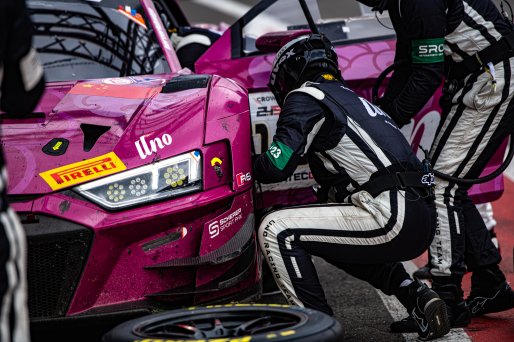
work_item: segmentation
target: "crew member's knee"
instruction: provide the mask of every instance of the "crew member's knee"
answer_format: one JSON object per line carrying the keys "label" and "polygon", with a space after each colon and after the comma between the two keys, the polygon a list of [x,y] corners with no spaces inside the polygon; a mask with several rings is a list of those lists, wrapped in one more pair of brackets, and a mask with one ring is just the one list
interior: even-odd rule
{"label": "crew member's knee", "polygon": [[258,232],[258,239],[262,247],[266,243],[276,243],[277,234],[275,226],[276,220],[274,214],[270,213],[263,218],[259,227]]}

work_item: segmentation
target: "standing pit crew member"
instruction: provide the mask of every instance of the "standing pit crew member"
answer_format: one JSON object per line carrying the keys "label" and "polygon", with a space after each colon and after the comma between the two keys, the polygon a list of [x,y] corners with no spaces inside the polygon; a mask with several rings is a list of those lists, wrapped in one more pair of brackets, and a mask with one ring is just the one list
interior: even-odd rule
{"label": "standing pit crew member", "polygon": [[418,323],[418,334],[424,341],[445,335],[450,329],[444,302],[424,284],[412,281],[399,261],[408,260],[422,254],[428,247],[435,233],[436,217],[431,191],[431,173],[420,171],[421,165],[398,128],[384,112],[346,88],[339,70],[337,56],[330,42],[322,35],[310,35],[292,40],[279,51],[274,61],[269,85],[282,109],[277,125],[277,130],[270,148],[255,161],[254,168],[255,178],[262,183],[282,182],[293,173],[302,156],[306,155],[314,178],[321,187],[317,194],[322,204],[288,208],[269,213],[263,218],[258,231],[260,245],[278,286],[290,304],[313,308],[332,315],[333,311],[328,304],[311,259],[312,255],[321,257],[352,275],[368,282],[388,295],[395,295]]}
{"label": "standing pit crew member", "polygon": [[[512,24],[503,17],[491,0],[357,0],[379,11],[388,10],[397,36],[395,61],[408,60],[407,66],[396,70],[392,76],[380,105],[395,121],[400,127],[408,122],[423,106],[441,84],[443,73],[446,77],[442,104],[442,119],[432,145],[430,155],[434,169],[454,177],[469,178],[478,178],[489,160],[514,127],[514,57],[514,32]],[[448,305],[448,312],[452,326],[465,326],[470,323],[471,316],[506,310],[514,307],[514,294],[498,265],[501,258],[477,209],[468,196],[469,185],[461,185],[457,182],[436,178],[436,203],[439,225],[430,249],[433,288]],[[473,272],[471,294],[464,302],[461,284],[466,267]],[[398,332],[412,331],[415,327],[412,320],[408,318],[391,326],[392,330]]]}
{"label": "standing pit crew member", "polygon": [[[32,26],[25,10],[25,2],[21,0],[1,0],[0,5],[0,110],[7,113],[1,115],[17,116],[21,117],[25,114],[29,114],[36,105],[44,89],[43,69],[39,63],[34,50],[31,46]],[[7,188],[7,174],[3,157],[0,149],[0,342],[25,342],[30,341],[28,309],[27,311],[26,247],[25,234],[17,216],[7,203],[5,195]]]}

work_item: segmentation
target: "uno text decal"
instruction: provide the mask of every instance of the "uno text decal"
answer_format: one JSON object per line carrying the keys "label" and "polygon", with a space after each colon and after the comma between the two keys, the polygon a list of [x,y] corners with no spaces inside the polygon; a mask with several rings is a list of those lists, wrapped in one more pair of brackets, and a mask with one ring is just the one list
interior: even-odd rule
{"label": "uno text decal", "polygon": [[134,143],[141,159],[145,160],[147,156],[150,156],[163,148],[172,144],[172,139],[171,135],[167,134],[163,134],[161,138],[157,137],[149,141],[149,146],[143,135],[140,139]]}

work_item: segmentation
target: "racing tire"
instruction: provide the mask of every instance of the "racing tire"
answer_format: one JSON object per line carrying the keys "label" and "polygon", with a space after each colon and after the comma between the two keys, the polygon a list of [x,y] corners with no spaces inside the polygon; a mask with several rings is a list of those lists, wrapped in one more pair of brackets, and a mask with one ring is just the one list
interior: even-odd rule
{"label": "racing tire", "polygon": [[334,318],[315,310],[292,306],[273,304],[226,304],[175,310],[133,319],[117,326],[103,336],[103,342],[164,341],[168,342],[181,341],[187,342],[204,341],[229,342],[292,341],[309,342],[313,341],[322,342],[342,341],[343,335],[342,326]]}

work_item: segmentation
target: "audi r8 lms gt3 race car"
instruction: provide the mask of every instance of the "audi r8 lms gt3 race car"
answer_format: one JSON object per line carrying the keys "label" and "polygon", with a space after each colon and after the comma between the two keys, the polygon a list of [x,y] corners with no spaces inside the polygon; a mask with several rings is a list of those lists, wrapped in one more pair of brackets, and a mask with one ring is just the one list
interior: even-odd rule
{"label": "audi r8 lms gt3 race car", "polygon": [[8,192],[10,203],[20,216],[28,238],[29,311],[32,322],[43,322],[92,316],[105,318],[117,314],[144,314],[153,309],[253,298],[260,290],[260,259],[255,242],[252,194],[250,148],[251,136],[249,104],[246,90],[232,81],[218,76],[194,75],[181,69],[162,21],[163,2],[148,0],[90,0],[28,0],[27,5],[34,27],[34,42],[45,70],[47,82],[45,94],[33,114],[22,118],[0,116],[2,123],[1,142],[7,162],[10,181]]}
{"label": "audi r8 lms gt3 race car", "polygon": [[[271,143],[280,109],[267,86],[275,51],[289,40],[300,35],[308,33],[308,22],[298,0],[262,0],[231,26],[195,63],[196,73],[216,74],[231,78],[246,87],[249,91],[254,145],[257,154],[266,151]],[[310,12],[320,32],[326,34],[336,47],[342,73],[350,88],[368,100],[372,100],[372,90],[382,72],[394,62],[395,37],[389,18],[385,15],[347,18],[337,2],[330,0],[305,0]],[[316,200],[311,189],[314,181],[305,160],[288,180],[281,183],[259,186],[255,202],[257,208],[286,204],[303,203]],[[429,149],[440,119],[439,92],[433,97],[411,123],[401,129],[418,156],[422,157],[421,147]],[[473,186],[470,193],[475,202],[485,202],[499,199],[503,190],[503,179],[501,176],[489,182]],[[505,147],[497,153],[484,172],[488,174],[497,169],[503,158]]]}

